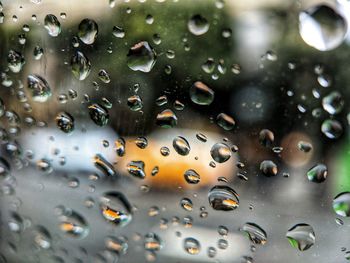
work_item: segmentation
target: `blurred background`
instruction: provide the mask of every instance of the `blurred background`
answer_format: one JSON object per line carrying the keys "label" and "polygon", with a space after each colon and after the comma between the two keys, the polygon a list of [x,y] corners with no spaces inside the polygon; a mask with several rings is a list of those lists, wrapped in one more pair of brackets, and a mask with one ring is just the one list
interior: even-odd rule
{"label": "blurred background", "polygon": [[[350,73],[347,67],[350,53],[347,23],[350,6],[349,1],[219,0],[104,0],[98,1],[2,0],[0,7],[0,64],[1,76],[0,99],[0,262],[255,262],[259,263],[288,262],[347,262],[350,239],[350,220],[333,212],[332,203],[335,196],[350,189],[349,122]],[[208,194],[215,185],[226,185],[239,194],[239,207],[231,211],[217,211],[208,203]],[[315,243],[309,250],[300,251],[289,244],[286,232],[300,222],[311,225],[315,233]],[[109,207],[117,207],[130,217],[125,225],[108,221],[103,211],[104,197],[111,192],[122,193],[130,207],[119,199]],[[214,101],[205,105],[194,101],[191,91],[199,80],[215,93]],[[248,222],[256,224],[266,233],[266,244],[260,245],[251,241],[241,229]],[[307,172],[317,164],[326,164],[328,177],[324,182],[316,183],[308,181]],[[215,143],[222,143],[230,158],[224,162],[218,162],[211,153]],[[327,4],[308,25],[302,15],[321,5]],[[158,125],[164,111],[178,123],[169,128]],[[199,184],[189,183],[183,176],[190,169],[201,175]],[[259,168],[266,159],[277,165],[268,176]],[[189,154],[181,154],[172,141],[179,136],[185,139],[178,148],[190,148]],[[188,250],[187,237],[197,240],[196,250]],[[42,77],[32,86],[28,76],[33,74]],[[96,22],[86,28],[80,23],[87,18]],[[67,113],[64,123],[57,123],[61,112]],[[62,131],[73,119],[74,130]],[[227,114],[224,124],[217,119],[220,113]],[[273,137],[264,137],[263,129],[271,130]],[[184,206],[184,198],[190,199],[190,205]],[[104,115],[109,123],[100,123]],[[305,151],[305,142],[312,148]]]}

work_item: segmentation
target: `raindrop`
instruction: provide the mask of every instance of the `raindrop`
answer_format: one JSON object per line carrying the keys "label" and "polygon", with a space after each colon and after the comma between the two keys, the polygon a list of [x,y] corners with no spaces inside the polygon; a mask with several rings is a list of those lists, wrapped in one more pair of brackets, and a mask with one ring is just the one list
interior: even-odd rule
{"label": "raindrop", "polygon": [[192,255],[195,255],[199,253],[201,249],[201,247],[199,241],[193,238],[189,237],[185,239],[184,240],[184,248],[186,252]]}
{"label": "raindrop", "polygon": [[176,152],[181,155],[185,156],[189,154],[190,150],[191,149],[189,144],[187,140],[184,137],[178,136],[173,140],[173,146]]}
{"label": "raindrop", "polygon": [[214,91],[207,86],[207,85],[200,81],[196,81],[191,87],[189,91],[190,97],[192,101],[193,102],[199,105],[209,105],[213,102],[214,98]]}
{"label": "raindrop", "polygon": [[130,110],[135,111],[140,111],[142,109],[143,105],[141,97],[138,95],[134,95],[130,97],[127,100],[127,104],[130,109]]}
{"label": "raindrop", "polygon": [[117,252],[117,253],[123,255],[127,253],[128,247],[127,239],[124,237],[123,236],[117,237],[108,236],[105,240],[105,245],[107,249]]}
{"label": "raindrop", "polygon": [[86,44],[89,45],[94,43],[97,37],[98,33],[98,27],[97,23],[93,20],[89,19],[83,19],[80,23],[78,27],[78,36],[81,41]]}
{"label": "raindrop", "polygon": [[197,133],[196,136],[196,137],[199,141],[206,142],[207,140],[207,139],[206,135],[205,135],[201,133]]}
{"label": "raindrop", "polygon": [[170,153],[170,149],[168,147],[164,146],[162,148],[161,146],[160,152],[162,156],[168,156]]}
{"label": "raindrop", "polygon": [[33,52],[33,53],[35,60],[40,60],[44,52],[43,48],[42,48],[39,46],[35,46]]}
{"label": "raindrop", "polygon": [[347,31],[347,25],[346,21],[342,15],[341,15],[335,10],[329,6],[322,4],[311,7],[306,10],[302,11],[299,15],[299,31],[302,38],[307,44],[313,47],[318,50],[322,51],[326,51],[334,49],[342,43]]}
{"label": "raindrop", "polygon": [[286,236],[288,240],[292,247],[299,249],[300,251],[304,251],[308,249],[315,244],[315,234],[313,229],[310,225],[306,224],[297,224],[287,231]]}
{"label": "raindrop", "polygon": [[81,239],[87,236],[89,232],[89,229],[86,221],[81,215],[76,212],[69,209],[64,209],[66,210],[59,218],[60,223],[59,224],[60,229],[68,236]]}
{"label": "raindrop", "polygon": [[120,38],[124,38],[125,34],[125,30],[122,28],[118,26],[114,26],[112,32],[115,37]]}
{"label": "raindrop", "polygon": [[343,192],[339,194],[333,199],[333,201],[332,205],[334,211],[337,215],[345,217],[349,217],[350,215],[350,192]]}
{"label": "raindrop", "polygon": [[271,147],[274,141],[274,136],[273,132],[267,129],[264,129],[260,131],[259,136],[259,140],[260,144],[264,146],[265,147]]}
{"label": "raindrop", "polygon": [[103,69],[101,69],[98,74],[99,79],[103,82],[105,83],[109,83],[110,81],[110,77],[107,71]]}
{"label": "raindrop", "polygon": [[232,130],[234,128],[235,124],[235,123],[234,119],[230,116],[224,113],[221,113],[217,115],[216,121],[219,126],[225,130]]}
{"label": "raindrop", "polygon": [[33,231],[33,238],[34,244],[37,248],[42,249],[49,249],[51,246],[51,241],[52,243],[50,232],[49,234],[48,230],[41,226],[37,226]]}
{"label": "raindrop", "polygon": [[196,14],[190,18],[187,25],[188,27],[188,29],[192,34],[197,36],[205,34],[209,29],[209,24],[207,19],[199,14]]}
{"label": "raindrop", "polygon": [[25,63],[25,60],[23,55],[19,52],[12,50],[10,50],[7,57],[8,66],[11,71],[15,73],[16,73],[20,72],[22,68]]}
{"label": "raindrop", "polygon": [[89,113],[91,119],[96,125],[100,126],[104,126],[108,124],[109,118],[109,114],[107,109],[101,105],[96,103],[92,104],[88,107]]}
{"label": "raindrop", "polygon": [[206,62],[202,64],[202,66],[201,67],[204,72],[208,74],[212,74],[215,68],[215,62],[213,58],[208,58]]}
{"label": "raindrop", "polygon": [[333,91],[322,99],[322,105],[324,110],[333,115],[334,114],[340,113],[343,108],[344,105],[344,101],[340,93],[336,91]]}
{"label": "raindrop", "polygon": [[209,258],[212,258],[216,256],[217,252],[215,248],[213,247],[209,247],[207,251],[207,254]]}
{"label": "raindrop", "polygon": [[188,198],[183,198],[180,203],[180,205],[184,210],[188,211],[192,211],[193,209],[193,205],[192,201]]}
{"label": "raindrop", "polygon": [[156,54],[153,48],[145,41],[143,41],[138,43],[131,47],[127,55],[128,59],[127,60],[127,64],[130,69],[134,71],[149,72],[150,72],[154,65],[156,61]]}
{"label": "raindrop", "polygon": [[229,211],[234,210],[239,207],[239,200],[238,195],[233,189],[228,186],[224,185],[217,185],[212,188],[209,192],[208,196],[209,202],[213,209],[218,210],[225,211]]}
{"label": "raindrop", "polygon": [[114,169],[113,165],[106,160],[102,155],[98,154],[96,154],[93,159],[93,162],[96,168],[97,168],[107,176],[114,176],[116,175],[116,171]]}
{"label": "raindrop", "polygon": [[187,183],[192,184],[198,184],[200,181],[200,176],[195,170],[191,169],[187,170],[184,174],[184,177]]}
{"label": "raindrop", "polygon": [[40,76],[35,74],[30,74],[32,75],[28,75],[27,80],[28,88],[31,92],[32,97],[34,101],[41,102],[46,102],[51,96],[52,95],[50,86],[49,85],[45,79]]}
{"label": "raindrop", "polygon": [[245,232],[248,236],[251,241],[252,242],[257,245],[262,245],[266,244],[267,240],[267,236],[265,231],[259,226],[257,224],[251,223],[247,223],[242,226],[241,231]]}
{"label": "raindrop", "polygon": [[144,238],[144,246],[145,250],[150,251],[158,251],[163,248],[162,240],[160,238],[157,234],[153,233],[147,233]]}
{"label": "raindrop", "polygon": [[276,164],[273,161],[269,160],[265,160],[260,163],[260,170],[262,173],[263,174],[268,177],[273,176],[275,176],[278,172],[278,168]]}
{"label": "raindrop", "polygon": [[148,143],[147,138],[143,137],[139,137],[135,140],[135,144],[141,149],[145,149],[148,145]]}
{"label": "raindrop", "polygon": [[172,128],[177,125],[177,118],[175,114],[172,110],[168,109],[165,109],[165,110],[158,114],[156,118],[156,123],[157,125],[162,127],[163,128]]}
{"label": "raindrop", "polygon": [[223,239],[219,239],[218,242],[218,248],[220,249],[224,249],[222,250],[227,249],[228,245],[229,245],[227,240]]}
{"label": "raindrop", "polygon": [[299,141],[298,144],[298,148],[299,150],[304,152],[307,153],[311,151],[312,149],[313,148],[311,143],[303,141]]}
{"label": "raindrop", "polygon": [[145,165],[143,161],[132,161],[128,163],[127,168],[128,172],[133,176],[142,179],[144,179],[146,175],[144,171],[144,169]]}
{"label": "raindrop", "polygon": [[223,143],[217,143],[213,145],[210,151],[211,156],[216,162],[221,163],[225,162],[230,159],[231,155],[231,151],[228,145],[227,145]]}
{"label": "raindrop", "polygon": [[69,113],[65,112],[61,112],[59,113],[58,113],[55,119],[57,127],[62,131],[66,133],[71,133],[74,129],[74,119]]}
{"label": "raindrop", "polygon": [[77,50],[73,56],[72,55],[71,62],[71,69],[74,76],[79,80],[83,80],[87,78],[90,73],[91,69],[91,64],[89,60],[82,52],[78,51]]}
{"label": "raindrop", "polygon": [[342,125],[339,121],[330,119],[327,119],[322,123],[321,128],[322,133],[328,138],[331,139],[335,139],[339,138],[342,134],[343,133],[343,129]]}
{"label": "raindrop", "polygon": [[308,170],[307,175],[308,180],[312,182],[319,183],[324,182],[326,179],[328,173],[327,166],[323,164],[317,164]]}
{"label": "raindrop", "polygon": [[100,207],[102,215],[107,221],[112,223],[118,226],[125,226],[131,222],[132,218],[132,207],[127,199],[122,193],[118,192],[106,192],[100,199]]}
{"label": "raindrop", "polygon": [[55,37],[56,37],[60,34],[61,30],[61,26],[60,23],[55,15],[51,14],[47,14],[44,20],[44,26],[48,32],[50,36]]}

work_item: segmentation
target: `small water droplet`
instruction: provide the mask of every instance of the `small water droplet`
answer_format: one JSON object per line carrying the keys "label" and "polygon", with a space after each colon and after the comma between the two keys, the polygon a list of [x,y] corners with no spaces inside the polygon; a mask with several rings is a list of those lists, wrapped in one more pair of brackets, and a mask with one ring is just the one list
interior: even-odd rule
{"label": "small water droplet", "polygon": [[65,209],[63,213],[59,218],[60,223],[59,224],[60,230],[64,232],[67,236],[81,239],[87,236],[89,232],[89,229],[86,221],[81,215],[74,211],[69,209]]}
{"label": "small water droplet", "polygon": [[184,174],[184,177],[187,183],[192,184],[198,184],[200,181],[200,176],[195,170],[191,169],[187,170]]}
{"label": "small water droplet", "polygon": [[66,133],[71,133],[74,129],[74,119],[69,113],[65,112],[61,112],[59,113],[58,113],[55,119],[57,127],[62,131]]}
{"label": "small water droplet", "polygon": [[96,103],[89,105],[88,108],[90,117],[93,122],[97,125],[102,127],[103,126],[107,125],[109,120],[109,114],[107,109],[101,105]]}
{"label": "small water droplet", "polygon": [[333,91],[322,99],[322,105],[324,110],[333,115],[339,113],[340,113],[343,108],[344,104],[344,101],[341,94],[338,92],[337,91]]}

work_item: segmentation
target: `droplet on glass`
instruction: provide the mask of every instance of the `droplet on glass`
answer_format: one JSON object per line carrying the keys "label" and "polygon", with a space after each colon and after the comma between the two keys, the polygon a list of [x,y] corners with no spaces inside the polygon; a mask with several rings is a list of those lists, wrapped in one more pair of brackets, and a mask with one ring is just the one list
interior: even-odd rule
{"label": "droplet on glass", "polygon": [[28,75],[27,80],[28,88],[31,92],[33,100],[39,102],[46,102],[51,96],[52,95],[50,86],[49,85],[45,79],[40,76],[35,74],[30,74],[32,75]]}
{"label": "droplet on glass", "polygon": [[189,20],[187,24],[188,28],[188,29],[192,34],[197,36],[205,34],[209,29],[209,23],[207,19],[201,15],[199,14],[195,14],[197,15],[193,15]]}
{"label": "droplet on glass", "polygon": [[221,163],[225,162],[230,159],[231,155],[231,151],[229,146],[223,143],[217,143],[213,145],[210,151],[211,156],[216,162]]}
{"label": "droplet on glass", "polygon": [[311,7],[306,10],[302,11],[299,15],[299,31],[302,38],[308,45],[313,47],[318,50],[322,51],[326,51],[334,49],[338,47],[343,41],[347,31],[347,23],[343,16],[334,9],[327,5],[322,4]]}
{"label": "droplet on glass", "polygon": [[163,248],[163,243],[159,236],[157,234],[150,232],[152,233],[147,233],[144,238],[144,246],[145,250],[150,251],[158,251]]}
{"label": "droplet on glass", "polygon": [[87,236],[89,232],[89,228],[87,223],[85,219],[79,214],[76,212],[69,209],[67,209],[59,218],[60,223],[59,224],[60,230],[64,232],[67,236],[81,239]]}
{"label": "droplet on glass", "polygon": [[138,43],[131,47],[127,55],[128,59],[127,60],[127,64],[130,69],[134,71],[149,72],[150,72],[154,65],[156,61],[156,54],[153,48],[145,41],[143,41]]}
{"label": "droplet on glass", "polygon": [[274,136],[273,132],[267,129],[264,129],[260,131],[259,136],[259,140],[260,144],[264,146],[265,147],[272,147],[272,145],[274,141]]}
{"label": "droplet on glass", "polygon": [[190,97],[192,101],[193,102],[199,105],[209,105],[213,102],[214,98],[214,91],[207,86],[207,85],[200,81],[196,81],[191,87],[189,91]]}
{"label": "droplet on glass", "polygon": [[55,15],[51,14],[47,14],[44,20],[44,26],[48,32],[50,36],[55,37],[57,37],[61,32],[61,27],[60,23]]}
{"label": "droplet on glass", "polygon": [[189,154],[191,148],[188,142],[185,138],[181,136],[177,136],[173,141],[173,146],[174,148],[177,153],[184,156]]}
{"label": "droplet on glass", "polygon": [[127,168],[128,172],[133,176],[142,179],[144,179],[146,175],[144,169],[145,165],[143,161],[132,161],[128,163]]}
{"label": "droplet on glass", "polygon": [[307,250],[314,245],[315,241],[315,234],[313,229],[310,225],[306,224],[298,224],[290,228],[286,234],[286,236],[288,240],[292,247],[299,249],[300,251],[304,251]]}
{"label": "droplet on glass", "polygon": [[342,134],[343,133],[343,129],[342,125],[339,121],[331,119],[327,119],[322,123],[321,128],[322,133],[328,138],[331,139],[335,139],[339,138]]}
{"label": "droplet on glass", "polygon": [[195,170],[191,169],[187,170],[184,174],[184,177],[187,183],[192,184],[198,184],[200,181],[200,176]]}
{"label": "droplet on glass", "polygon": [[200,244],[198,240],[190,237],[184,239],[184,248],[187,253],[191,255],[195,255],[199,253],[201,249],[201,248]]}
{"label": "droplet on glass", "polygon": [[343,108],[344,104],[344,101],[341,94],[337,91],[333,91],[322,99],[322,105],[324,110],[333,115],[339,113],[340,113]]}
{"label": "droplet on glass", "polygon": [[172,110],[168,109],[165,109],[165,110],[158,114],[156,118],[156,124],[164,128],[172,128],[177,125],[177,118],[175,114]]}
{"label": "droplet on glass", "polygon": [[71,133],[74,129],[74,119],[69,113],[65,112],[61,112],[59,113],[58,113],[55,119],[57,127],[62,131],[66,133]]}
{"label": "droplet on glass", "polygon": [[76,51],[76,53],[72,56],[71,61],[71,69],[74,76],[79,80],[83,80],[87,78],[90,73],[91,69],[91,64],[89,60],[82,52],[78,51]]}
{"label": "droplet on glass", "polygon": [[121,192],[108,192],[102,195],[100,199],[100,207],[102,215],[107,221],[112,223],[118,226],[125,226],[131,222],[132,218],[132,207],[127,199]]}
{"label": "droplet on glass", "polygon": [[309,181],[317,183],[320,183],[325,181],[328,173],[327,166],[323,164],[318,164],[309,169],[309,170],[307,173],[307,177]]}
{"label": "droplet on glass", "polygon": [[107,125],[109,120],[109,114],[107,109],[101,105],[96,103],[89,105],[88,107],[90,119],[97,125],[102,127],[103,126]]}
{"label": "droplet on glass", "polygon": [[332,205],[334,211],[337,215],[345,217],[349,217],[350,215],[350,192],[343,192],[334,197]]}
{"label": "droplet on glass", "polygon": [[22,68],[25,63],[25,60],[23,55],[19,52],[12,50],[10,50],[7,57],[8,66],[11,71],[15,73],[16,73],[20,72]]}
{"label": "droplet on glass", "polygon": [[238,195],[233,189],[228,186],[224,185],[216,185],[218,186],[214,186],[209,192],[208,195],[209,203],[212,207],[214,210],[229,211],[234,210],[239,207],[239,200]]}
{"label": "droplet on glass", "polygon": [[234,128],[235,124],[235,123],[234,119],[230,116],[224,113],[221,113],[217,115],[216,120],[217,124],[222,128],[225,130],[232,130]]}
{"label": "droplet on glass", "polygon": [[273,176],[275,176],[278,172],[278,168],[276,164],[273,161],[269,160],[265,160],[260,163],[260,170],[262,173],[263,174],[268,177]]}
{"label": "droplet on glass", "polygon": [[261,227],[254,223],[247,223],[242,226],[241,231],[245,232],[253,243],[257,245],[262,245],[266,244],[267,240],[267,235],[266,233]]}
{"label": "droplet on glass", "polygon": [[89,45],[94,43],[97,37],[98,33],[98,26],[96,22],[94,20],[90,19],[83,19],[80,23],[78,27],[78,36],[81,41],[86,44]]}

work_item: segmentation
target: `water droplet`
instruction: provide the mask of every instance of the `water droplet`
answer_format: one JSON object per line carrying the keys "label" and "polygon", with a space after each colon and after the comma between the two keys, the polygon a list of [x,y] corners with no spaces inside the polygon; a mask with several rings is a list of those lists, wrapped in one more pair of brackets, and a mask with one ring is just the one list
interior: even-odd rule
{"label": "water droplet", "polygon": [[74,129],[74,119],[69,113],[65,112],[61,112],[59,113],[58,113],[55,119],[57,127],[62,131],[66,133],[71,133]]}
{"label": "water droplet", "polygon": [[318,164],[309,169],[309,170],[307,173],[308,180],[312,182],[320,183],[325,181],[328,173],[327,166],[323,164]]}
{"label": "water droplet", "polygon": [[10,50],[7,57],[8,66],[11,71],[15,73],[16,73],[20,72],[22,68],[25,63],[25,60],[23,55],[19,52],[12,50]]}
{"label": "water droplet", "polygon": [[228,228],[224,226],[223,227],[222,225],[218,227],[218,231],[219,235],[223,236],[227,236],[228,234]]}
{"label": "water droplet", "polygon": [[202,64],[202,66],[201,67],[204,72],[208,74],[212,74],[215,68],[215,62],[213,58],[208,58],[206,62]]}
{"label": "water droplet", "polygon": [[96,168],[98,168],[104,175],[109,176],[114,176],[116,175],[116,171],[114,169],[113,165],[106,160],[102,155],[98,154],[96,154],[93,159],[93,162]]}
{"label": "water droplet", "polygon": [[67,236],[81,239],[87,236],[89,232],[89,229],[86,221],[81,215],[74,211],[69,209],[65,209],[64,213],[59,217],[59,222],[60,220],[59,226],[60,228]]}
{"label": "water droplet", "polygon": [[105,244],[106,248],[112,251],[114,251],[121,255],[123,255],[127,253],[128,247],[127,239],[126,238],[122,236],[118,237],[108,236],[105,240]]}
{"label": "water droplet", "polygon": [[209,258],[212,258],[216,256],[217,252],[215,248],[213,247],[209,247],[207,251],[207,254]]}
{"label": "water droplet", "polygon": [[156,99],[156,104],[157,106],[161,106],[166,104],[168,102],[167,97],[166,95],[163,95],[159,97]]}
{"label": "water droplet", "polygon": [[277,175],[278,171],[278,167],[277,166],[273,161],[269,160],[265,160],[261,162],[260,166],[260,170],[262,173],[263,174],[268,177]]}
{"label": "water droplet", "polygon": [[189,91],[190,97],[192,101],[193,102],[199,105],[209,105],[213,102],[214,98],[214,91],[207,86],[207,85],[200,81],[196,81],[191,87]]}
{"label": "water droplet", "polygon": [[88,107],[90,117],[93,122],[97,125],[102,127],[103,126],[107,125],[109,120],[109,114],[107,109],[101,105],[96,103],[92,104]]}
{"label": "water droplet", "polygon": [[145,149],[148,145],[148,143],[147,138],[143,137],[139,137],[135,140],[135,144],[141,149]]}
{"label": "water droplet", "polygon": [[74,55],[71,58],[71,69],[74,76],[79,80],[83,80],[87,78],[90,73],[91,69],[91,64],[89,60],[82,52],[78,51],[76,51]]}
{"label": "water droplet", "polygon": [[229,211],[234,210],[239,207],[239,200],[238,195],[233,189],[228,186],[224,185],[217,185],[212,188],[209,192],[208,196],[209,202],[213,209],[218,210],[225,211]]}
{"label": "water droplet", "polygon": [[335,91],[333,91],[322,99],[322,105],[324,110],[333,115],[334,114],[340,113],[343,108],[344,104],[344,101],[341,94],[339,92]]}
{"label": "water droplet", "polygon": [[51,14],[47,14],[44,20],[44,26],[48,32],[50,36],[55,37],[57,37],[61,32],[61,27],[60,23],[55,15]]}
{"label": "water droplet", "polygon": [[140,111],[142,109],[143,105],[141,97],[138,95],[134,95],[130,97],[127,100],[127,105],[129,106],[130,110],[135,111]]}
{"label": "water droplet", "polygon": [[224,249],[222,250],[227,249],[228,245],[229,245],[227,240],[223,239],[219,239],[218,242],[218,248],[220,249]]}
{"label": "water droplet", "polygon": [[44,158],[39,160],[38,160],[36,164],[37,168],[41,171],[47,173],[51,173],[53,170],[52,166],[50,161]]}
{"label": "water droplet", "polygon": [[148,233],[145,235],[144,242],[144,246],[145,250],[150,251],[158,251],[163,248],[162,240],[160,238],[157,234],[153,233]]}
{"label": "water droplet", "polygon": [[184,240],[184,248],[186,252],[192,255],[195,255],[199,253],[201,249],[201,247],[199,241],[193,238],[189,237],[185,239]]}
{"label": "water droplet", "polygon": [[292,247],[299,249],[300,251],[304,251],[308,249],[315,244],[315,234],[313,229],[310,225],[306,224],[297,224],[287,231],[286,236]]}
{"label": "water droplet", "polygon": [[199,141],[206,142],[207,140],[207,139],[206,135],[205,135],[201,133],[197,133],[196,136],[196,137]]}
{"label": "water droplet", "polygon": [[156,54],[153,48],[145,41],[143,41],[136,44],[132,47],[130,49],[127,55],[128,58],[127,63],[128,67],[132,70],[135,71],[150,72],[154,65],[156,61]]}
{"label": "water droplet", "polygon": [[34,244],[37,248],[42,249],[49,249],[51,246],[51,236],[47,229],[41,226],[37,226],[33,231],[33,238]]}
{"label": "water droplet", "polygon": [[313,148],[311,143],[303,141],[299,141],[298,144],[298,148],[299,150],[304,152],[307,153],[311,151],[312,149]]}
{"label": "water droplet", "polygon": [[170,149],[167,147],[163,146],[162,148],[161,146],[160,152],[162,156],[168,156],[170,153]]}
{"label": "water droplet", "polygon": [[98,33],[98,26],[96,22],[94,20],[90,19],[83,19],[80,23],[78,27],[78,36],[81,41],[86,44],[89,45],[94,43],[97,37]]}
{"label": "water droplet", "polygon": [[110,81],[110,77],[107,71],[103,69],[101,69],[98,74],[99,79],[103,82],[105,83],[109,83]]}
{"label": "water droplet", "polygon": [[145,165],[143,161],[132,161],[128,163],[127,168],[128,172],[133,176],[142,179],[144,179],[146,175],[144,171],[144,169]]}
{"label": "water droplet", "polygon": [[156,118],[156,123],[157,125],[162,127],[163,128],[172,128],[177,125],[177,118],[175,114],[172,110],[168,109],[165,109],[165,110],[158,114]]}
{"label": "water droplet", "polygon": [[334,9],[327,5],[322,4],[311,7],[306,10],[302,11],[299,15],[299,31],[302,38],[307,44],[313,47],[318,50],[322,51],[326,51],[334,49],[342,43],[347,31],[347,24],[345,19]]}
{"label": "water droplet", "polygon": [[273,132],[267,129],[264,129],[260,131],[259,136],[259,140],[260,144],[264,146],[265,147],[271,147],[274,141],[274,136]]}
{"label": "water droplet", "polygon": [[125,34],[125,30],[122,28],[118,26],[114,26],[112,32],[115,37],[120,38],[124,38]]}
{"label": "water droplet", "polygon": [[247,234],[252,243],[259,245],[263,245],[266,244],[267,240],[267,236],[265,231],[259,226],[257,224],[251,223],[247,223],[245,224],[244,224],[241,230],[242,231],[243,231]]}
{"label": "water droplet", "polygon": [[176,152],[181,155],[185,156],[189,154],[190,150],[191,149],[189,144],[187,140],[184,137],[178,136],[173,140],[173,146]]}
{"label": "water droplet", "polygon": [[126,197],[122,193],[118,192],[106,192],[100,199],[100,207],[102,215],[107,221],[112,223],[118,226],[125,226],[131,222],[132,218],[132,209],[130,204]]}
{"label": "water droplet", "polygon": [[192,201],[188,198],[183,198],[180,203],[180,205],[184,210],[188,211],[192,211],[193,209],[193,205]]}
{"label": "water droplet", "polygon": [[187,170],[184,174],[184,177],[187,183],[192,184],[198,184],[200,181],[200,176],[195,170],[191,169]]}
{"label": "water droplet", "polygon": [[122,138],[118,138],[115,142],[115,150],[118,156],[121,157],[125,154],[125,140]]}
{"label": "water droplet", "polygon": [[230,116],[224,113],[221,113],[217,115],[216,121],[219,126],[225,130],[232,130],[234,128],[235,124],[235,123],[234,119]]}
{"label": "water droplet", "polygon": [[35,74],[30,74],[32,75],[28,75],[27,80],[28,88],[31,92],[32,97],[34,101],[41,102],[46,102],[51,96],[52,95],[50,86],[49,85],[45,79],[40,76]]}
{"label": "water droplet", "polygon": [[213,145],[210,151],[211,156],[216,162],[221,163],[225,162],[230,159],[231,155],[231,152],[229,146],[223,143],[217,143]]}
{"label": "water droplet", "polygon": [[188,29],[192,34],[197,36],[205,34],[209,29],[209,24],[207,19],[199,14],[196,14],[190,18],[187,25],[188,27]]}
{"label": "water droplet", "polygon": [[337,215],[345,217],[349,217],[350,215],[350,192],[343,192],[339,194],[333,199],[332,207],[333,205],[333,209]]}
{"label": "water droplet", "polygon": [[342,134],[343,133],[343,129],[342,125],[339,121],[330,119],[327,119],[322,123],[321,128],[322,133],[328,138],[331,139],[335,139],[339,138]]}

